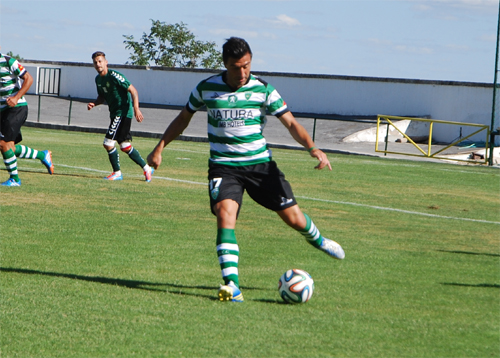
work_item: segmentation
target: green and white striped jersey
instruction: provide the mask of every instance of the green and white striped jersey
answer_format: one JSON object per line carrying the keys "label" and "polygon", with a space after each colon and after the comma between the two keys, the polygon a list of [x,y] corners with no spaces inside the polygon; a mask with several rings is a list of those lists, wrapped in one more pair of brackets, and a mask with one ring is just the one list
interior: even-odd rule
{"label": "green and white striped jersey", "polygon": [[103,76],[97,75],[95,79],[98,94],[104,97],[108,105],[110,113],[110,118],[121,117],[133,118],[134,113],[132,101],[128,89],[131,84],[124,75],[117,71],[109,68],[107,74]]}
{"label": "green and white striped jersey", "polygon": [[193,113],[197,111],[205,105],[207,109],[208,125],[208,137],[210,144],[210,161],[214,163],[233,166],[253,165],[270,161],[272,154],[263,135],[263,131],[266,124],[266,112],[279,117],[288,111],[287,105],[273,86],[251,74],[249,82],[235,91],[231,90],[223,80],[224,72],[200,82],[192,92],[186,108]]}
{"label": "green and white striped jersey", "polygon": [[[0,53],[0,111],[3,111],[8,108],[6,102],[7,98],[15,95],[20,90],[23,81],[21,77],[27,72],[22,65],[15,59]],[[24,95],[17,103],[16,107],[28,105]]]}

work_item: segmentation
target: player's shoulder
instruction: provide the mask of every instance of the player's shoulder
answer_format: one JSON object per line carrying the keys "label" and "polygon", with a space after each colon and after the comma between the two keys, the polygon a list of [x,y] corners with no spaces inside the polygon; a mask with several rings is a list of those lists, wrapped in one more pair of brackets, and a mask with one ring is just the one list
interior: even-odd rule
{"label": "player's shoulder", "polygon": [[14,58],[5,54],[0,54],[0,61],[6,66],[12,67],[18,63],[18,61]]}
{"label": "player's shoulder", "polygon": [[259,84],[262,85],[267,88],[268,87],[271,85],[266,81],[260,77],[256,75],[251,74],[251,81],[254,81]]}
{"label": "player's shoulder", "polygon": [[206,78],[199,82],[199,85],[203,86],[204,85],[219,84],[223,84],[223,73],[225,72],[220,72],[222,73],[215,74]]}
{"label": "player's shoulder", "polygon": [[112,69],[108,69],[108,75],[120,82],[122,82],[122,83],[127,81],[127,79],[123,74],[116,70]]}

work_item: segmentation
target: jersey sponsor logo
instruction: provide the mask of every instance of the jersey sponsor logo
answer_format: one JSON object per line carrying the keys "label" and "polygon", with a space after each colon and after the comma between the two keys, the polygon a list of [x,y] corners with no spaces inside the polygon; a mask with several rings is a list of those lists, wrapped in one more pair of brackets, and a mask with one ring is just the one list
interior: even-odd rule
{"label": "jersey sponsor logo", "polygon": [[240,109],[209,109],[209,113],[212,118],[225,120],[236,119],[253,119],[254,117],[253,112],[252,110]]}
{"label": "jersey sponsor logo", "polygon": [[230,120],[226,121],[222,121],[218,122],[218,127],[221,128],[227,128],[236,127],[245,126],[245,121],[243,120]]}
{"label": "jersey sponsor logo", "polygon": [[232,95],[228,97],[228,102],[232,104],[235,104],[238,100],[237,96],[236,95]]}

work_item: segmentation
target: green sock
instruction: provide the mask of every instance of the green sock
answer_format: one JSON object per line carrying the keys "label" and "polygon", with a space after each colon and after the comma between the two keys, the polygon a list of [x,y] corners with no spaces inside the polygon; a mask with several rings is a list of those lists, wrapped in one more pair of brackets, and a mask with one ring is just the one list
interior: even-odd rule
{"label": "green sock", "polygon": [[238,263],[239,259],[239,248],[236,239],[234,229],[230,229],[220,228],[217,233],[217,253],[223,279],[226,285],[232,280],[239,289]]}
{"label": "green sock", "polygon": [[36,159],[42,160],[45,158],[45,154],[41,151],[39,151],[23,145],[15,145],[15,154],[17,158]]}
{"label": "green sock", "polygon": [[117,172],[120,171],[119,155],[117,150],[118,149],[114,148],[110,151],[108,151],[109,159],[113,169],[113,172]]}
{"label": "green sock", "polygon": [[302,230],[296,230],[298,231],[304,236],[309,243],[315,247],[319,247],[322,243],[323,239],[319,231],[308,215],[304,213],[304,215],[306,219],[306,227]]}
{"label": "green sock", "polygon": [[4,163],[11,178],[18,182],[20,181],[18,174],[17,161],[16,155],[12,149],[10,149],[3,153],[2,154]]}
{"label": "green sock", "polygon": [[131,147],[131,149],[128,153],[129,157],[136,163],[143,168],[146,166],[146,162],[145,161],[140,154],[139,151]]}

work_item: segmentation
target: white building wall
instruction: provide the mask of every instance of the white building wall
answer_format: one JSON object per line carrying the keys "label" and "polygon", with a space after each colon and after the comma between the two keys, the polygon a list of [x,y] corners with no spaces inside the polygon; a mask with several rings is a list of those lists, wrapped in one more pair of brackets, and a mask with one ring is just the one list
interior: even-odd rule
{"label": "white building wall", "polygon": [[[493,94],[493,84],[438,81],[430,81],[360,77],[308,75],[259,72],[255,73],[274,86],[285,100],[292,111],[296,113],[303,113],[370,116],[379,114],[401,116],[429,116],[434,119],[449,121],[490,125]],[[123,73],[138,90],[141,103],[184,106],[187,101],[191,90],[202,80],[219,71],[154,68],[149,69],[141,66],[108,65]],[[61,68],[60,96],[70,96],[76,98],[94,99],[97,95],[94,79],[97,74],[92,64],[53,62],[25,61],[24,65],[38,83],[38,68]],[[443,126],[435,125],[432,136],[436,141],[450,142],[459,136],[460,126]],[[37,94],[38,85],[31,87],[29,94]],[[477,140],[484,140],[485,135],[481,133],[480,137],[471,138]],[[500,124],[496,123],[496,129]]]}

